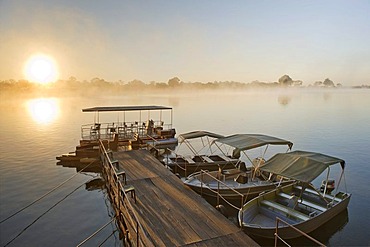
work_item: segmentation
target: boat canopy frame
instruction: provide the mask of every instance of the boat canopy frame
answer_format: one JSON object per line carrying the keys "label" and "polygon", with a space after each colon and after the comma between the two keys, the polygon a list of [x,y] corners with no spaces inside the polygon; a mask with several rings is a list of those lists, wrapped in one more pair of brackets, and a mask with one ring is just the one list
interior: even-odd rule
{"label": "boat canopy frame", "polygon": [[287,145],[288,147],[287,152],[292,149],[293,143],[290,141],[272,136],[260,134],[236,134],[228,136],[221,138],[216,139],[212,142],[221,150],[221,148],[218,143],[222,145],[227,145],[233,148],[232,156],[239,159],[242,152],[251,163],[253,166],[253,162],[249,156],[245,151],[253,149],[260,147],[266,146],[261,158],[258,163],[253,174],[253,179],[255,176],[257,171],[262,164],[262,162],[269,146],[270,145]]}
{"label": "boat canopy frame", "polygon": [[[94,112],[95,116],[94,121],[99,124],[99,113],[102,112],[124,112],[124,122],[125,120],[125,112],[134,111],[139,111],[140,113],[140,122],[141,120],[141,112],[144,111],[148,111],[148,118],[150,118],[150,111],[160,110],[160,120],[162,120],[162,110],[170,110],[171,112],[171,126],[173,121],[173,116],[172,107],[171,107],[151,105],[149,106],[108,106],[96,107],[86,108],[82,109],[82,112]],[[97,115],[97,120],[96,118]]]}
{"label": "boat canopy frame", "polygon": [[[163,130],[163,132],[169,131],[173,131],[172,127],[173,123],[173,107],[150,105],[143,106],[139,105],[137,106],[102,106],[86,108],[82,108],[82,112],[94,113],[94,123],[90,124],[85,124],[81,126],[81,135],[83,140],[94,140],[97,138],[112,138],[114,133],[118,133],[119,137],[131,139],[136,132],[141,136],[147,136],[153,134],[158,129]],[[118,112],[117,121],[113,122],[103,123],[100,122],[100,112]],[[133,112],[139,116],[133,122],[129,119],[126,123],[126,112]],[[151,117],[151,113],[155,112],[155,122]],[[143,112],[148,114],[147,119],[141,115]],[[123,122],[120,118],[120,113],[123,113]],[[165,120],[163,118],[163,111],[166,111]],[[159,116],[157,115],[159,110]],[[164,121],[167,121],[165,124]],[[170,114],[168,118],[168,114]]]}
{"label": "boat canopy frame", "polygon": [[244,151],[267,145],[288,145],[290,151],[291,147],[292,149],[293,143],[290,141],[279,138],[267,135],[259,134],[233,134],[235,135],[228,136],[214,140],[215,144],[216,142],[228,145],[235,148],[233,151],[233,156],[236,157],[240,157],[240,152]]}
{"label": "boat canopy frame", "polygon": [[[179,133],[178,138],[180,144],[180,148],[181,144],[185,144],[192,153],[192,154],[196,156],[198,155],[202,159],[201,155],[201,151],[205,148],[207,147],[209,150],[210,154],[214,153],[211,146],[213,142],[213,139],[225,137],[223,135],[207,131],[200,130],[197,131],[193,131],[185,133],[180,134]],[[200,139],[202,144],[202,148],[199,150],[195,150],[197,149],[193,146],[191,141],[189,141],[193,139]]]}
{"label": "boat canopy frame", "polygon": [[304,188],[308,186],[314,188],[311,183],[315,179],[327,169],[326,181],[324,190],[323,195],[325,196],[327,190],[328,180],[330,172],[330,167],[339,163],[342,169],[340,176],[338,180],[338,184],[336,190],[337,192],[343,177],[345,181],[344,171],[345,165],[345,160],[335,157],[315,152],[303,151],[298,150],[293,152],[285,153],[279,153],[275,155],[264,164],[264,166],[260,168],[263,171],[268,172],[289,178],[302,182],[304,184]]}

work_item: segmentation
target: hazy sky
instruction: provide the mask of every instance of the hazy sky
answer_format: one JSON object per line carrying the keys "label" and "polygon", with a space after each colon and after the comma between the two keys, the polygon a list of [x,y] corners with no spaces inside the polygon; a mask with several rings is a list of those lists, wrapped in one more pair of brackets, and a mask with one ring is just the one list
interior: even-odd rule
{"label": "hazy sky", "polygon": [[1,57],[0,80],[25,78],[22,71],[25,62],[32,54],[42,52],[54,57],[58,64],[60,78],[65,79],[74,76],[81,80],[88,80],[97,77],[111,81],[140,79],[145,82],[156,81],[166,82],[175,75],[185,82],[231,81],[248,82],[255,80],[273,82],[286,73],[296,80],[303,80],[304,86],[329,77],[335,82],[350,85],[370,84],[370,0],[327,1],[323,0],[312,1],[280,0],[261,1],[233,0],[178,0],[126,1],[66,0],[60,1],[0,0],[0,51]]}

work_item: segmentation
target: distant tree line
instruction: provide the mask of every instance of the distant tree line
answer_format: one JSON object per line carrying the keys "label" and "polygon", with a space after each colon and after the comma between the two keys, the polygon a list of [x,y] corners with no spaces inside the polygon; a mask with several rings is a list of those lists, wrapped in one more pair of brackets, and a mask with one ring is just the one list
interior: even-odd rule
{"label": "distant tree line", "polygon": [[[78,91],[82,91],[94,89],[97,90],[109,90],[113,92],[120,92],[136,90],[159,90],[161,91],[168,90],[205,89],[232,89],[263,88],[286,87],[303,87],[303,82],[300,80],[294,80],[288,75],[284,75],[279,78],[277,82],[265,82],[255,81],[247,83],[232,81],[218,81],[203,83],[205,82],[183,82],[177,77],[170,78],[167,82],[160,82],[150,81],[148,84],[140,80],[134,80],[126,82],[120,80],[115,82],[109,82],[100,78],[94,78],[89,81],[85,80],[81,81],[74,77],[73,76],[66,80],[59,80],[54,83],[43,85],[30,82],[26,80],[12,80],[14,79],[0,81],[0,90],[3,92],[8,90],[21,91],[25,92],[40,89],[40,88],[57,92],[61,90]],[[327,77],[323,82],[319,81],[315,82],[308,87],[342,87],[340,83],[336,84]]]}

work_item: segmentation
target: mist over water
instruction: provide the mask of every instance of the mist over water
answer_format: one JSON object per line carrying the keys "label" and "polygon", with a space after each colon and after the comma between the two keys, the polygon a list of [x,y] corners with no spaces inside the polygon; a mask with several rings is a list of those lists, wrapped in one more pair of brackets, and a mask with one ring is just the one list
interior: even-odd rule
{"label": "mist over water", "polygon": [[[293,150],[301,150],[314,151],[342,158],[346,161],[346,182],[348,191],[353,194],[347,214],[335,221],[336,226],[341,225],[333,233],[331,224],[326,224],[319,232],[328,234],[319,237],[325,244],[333,246],[342,245],[368,245],[370,240],[366,227],[370,219],[370,193],[367,182],[370,175],[368,168],[370,135],[370,91],[362,89],[276,89],[272,90],[224,90],[199,91],[176,93],[132,92],[116,94],[73,94],[63,97],[56,95],[39,95],[35,97],[27,94],[15,95],[1,95],[0,106],[1,111],[0,126],[1,131],[0,160],[0,221],[26,205],[76,173],[75,169],[57,166],[55,157],[74,150],[81,137],[80,128],[82,124],[94,122],[94,114],[82,113],[81,108],[97,106],[132,105],[161,105],[173,107],[173,125],[176,129],[177,134],[197,130],[206,130],[226,135],[241,133],[258,133],[271,135],[289,140],[294,143]],[[30,245],[49,246],[65,246],[76,245],[110,220],[112,215],[104,190],[87,191],[83,186],[29,228],[13,242],[14,246]],[[51,195],[23,212],[0,225],[0,241],[3,246],[35,219],[72,190],[96,176],[95,174],[80,174],[71,181]],[[99,245],[116,227],[112,225],[89,241],[89,245]],[[101,115],[101,122],[117,122],[117,114]],[[118,236],[109,239],[106,246],[119,246]],[[322,182],[320,176],[315,183]]]}

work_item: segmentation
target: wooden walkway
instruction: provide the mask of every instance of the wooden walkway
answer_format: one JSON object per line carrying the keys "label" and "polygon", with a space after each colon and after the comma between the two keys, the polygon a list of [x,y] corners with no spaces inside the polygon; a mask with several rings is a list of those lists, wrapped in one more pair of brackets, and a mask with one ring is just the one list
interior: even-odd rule
{"label": "wooden walkway", "polygon": [[[197,194],[183,184],[183,182],[167,169],[154,157],[147,150],[135,150],[133,151],[119,151],[113,153],[113,159],[119,161],[119,170],[124,170],[126,173],[127,185],[134,185],[136,196],[136,201],[130,197],[131,204],[146,236],[149,238],[153,246],[259,246],[239,228],[221,214]],[[125,218],[127,212],[121,212]]]}

